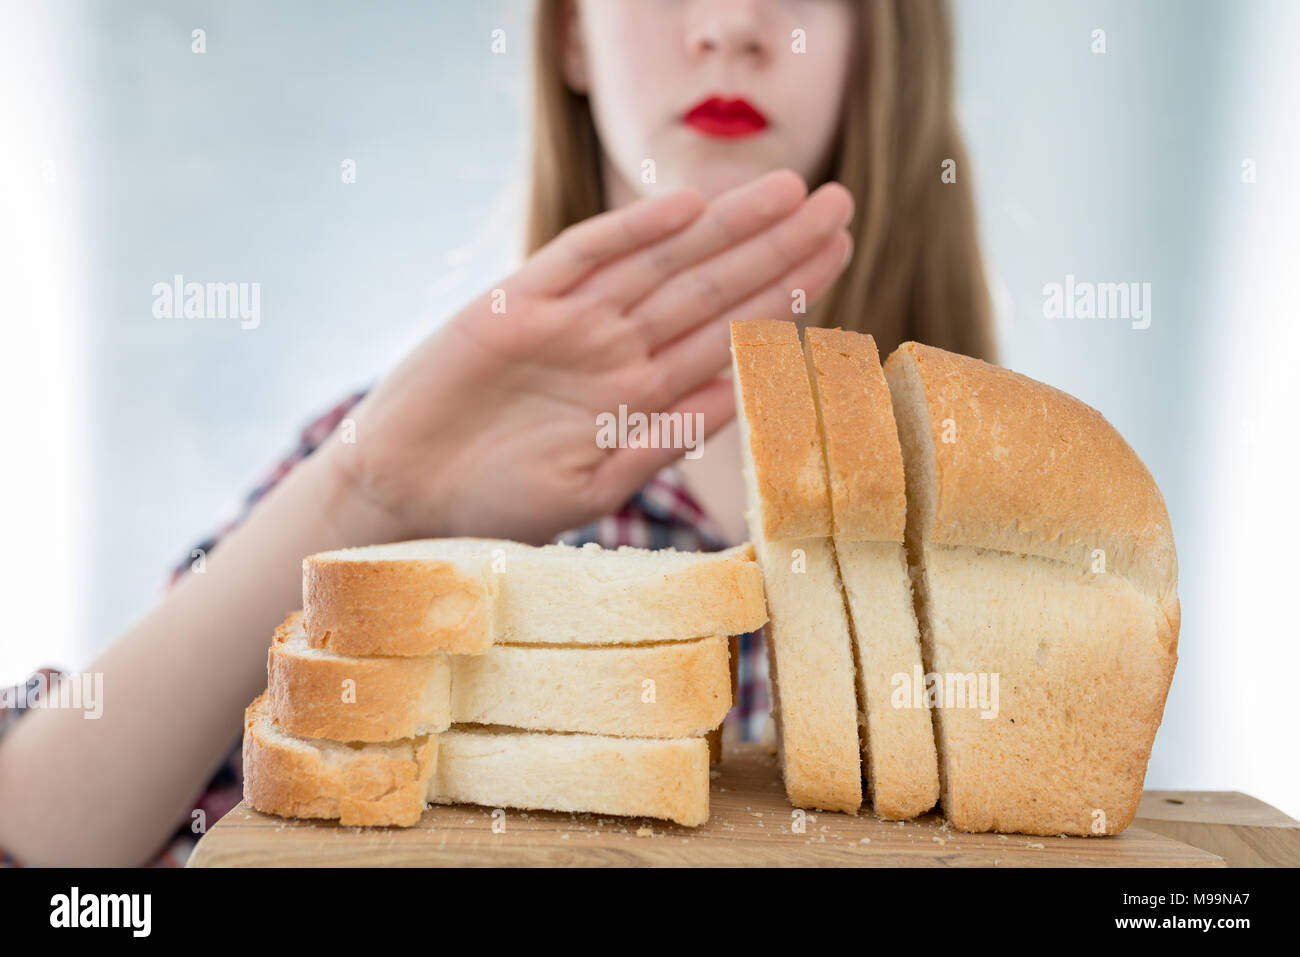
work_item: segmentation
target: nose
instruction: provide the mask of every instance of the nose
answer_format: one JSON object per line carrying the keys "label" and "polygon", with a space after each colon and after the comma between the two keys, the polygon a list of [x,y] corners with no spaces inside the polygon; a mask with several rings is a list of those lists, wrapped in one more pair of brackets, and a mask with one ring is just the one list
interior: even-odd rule
{"label": "nose", "polygon": [[697,0],[688,12],[687,41],[690,52],[697,56],[719,55],[727,59],[745,59],[762,60],[768,56],[771,46],[765,34],[764,25],[767,18],[764,11],[765,0]]}

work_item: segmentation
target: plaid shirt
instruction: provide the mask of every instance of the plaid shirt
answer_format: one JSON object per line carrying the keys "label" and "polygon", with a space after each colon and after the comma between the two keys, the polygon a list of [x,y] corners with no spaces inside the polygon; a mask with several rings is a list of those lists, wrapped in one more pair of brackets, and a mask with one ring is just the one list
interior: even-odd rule
{"label": "plaid shirt", "polygon": [[[721,532],[689,494],[674,466],[660,471],[616,513],[559,535],[554,541],[574,545],[595,542],[608,549],[626,545],[654,549],[672,547],[684,551],[718,551],[728,546]],[[313,453],[364,395],[357,392],[305,428],[294,451],[281,461],[247,497],[238,516],[226,522],[214,533],[194,547],[208,553],[247,517],[252,508],[301,461]],[[757,740],[768,712],[767,671],[760,631],[740,637],[738,701],[728,717],[744,740]],[[242,748],[237,744],[195,804],[208,822],[215,823],[242,799]],[[183,823],[150,865],[161,867],[183,866],[201,835],[192,832],[189,822]],[[21,716],[23,709],[0,707],[0,734]],[[172,570],[169,587],[189,571],[191,559],[187,556]],[[19,866],[19,862],[0,848],[0,865]],[[57,680],[60,673],[53,669],[40,669],[46,681]],[[34,675],[29,686],[38,680]]]}

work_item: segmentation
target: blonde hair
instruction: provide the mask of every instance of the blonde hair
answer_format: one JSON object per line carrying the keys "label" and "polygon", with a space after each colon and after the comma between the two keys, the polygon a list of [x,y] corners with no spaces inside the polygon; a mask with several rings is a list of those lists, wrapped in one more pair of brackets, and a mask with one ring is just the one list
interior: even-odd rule
{"label": "blonde hair", "polygon": [[[858,209],[850,228],[856,245],[853,260],[832,289],[810,313],[810,324],[872,333],[883,357],[904,341],[913,340],[992,361],[996,358],[990,305],[979,248],[968,164],[954,112],[951,21],[946,0],[864,0],[859,57],[852,73],[829,177],[851,189]],[[564,0],[539,0],[536,15],[534,61],[535,128],[527,246],[531,254],[568,226],[603,211],[600,146],[587,97],[570,90],[562,75]],[[941,173],[950,159],[957,181],[942,182]]]}

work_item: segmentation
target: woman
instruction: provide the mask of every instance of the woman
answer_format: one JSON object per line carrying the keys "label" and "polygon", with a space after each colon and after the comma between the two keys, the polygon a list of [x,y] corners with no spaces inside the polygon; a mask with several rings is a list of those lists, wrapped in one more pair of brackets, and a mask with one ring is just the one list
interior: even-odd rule
{"label": "woman", "polygon": [[[991,359],[992,342],[963,154],[952,114],[950,30],[943,0],[802,3],[779,0],[608,3],[542,0],[537,17],[536,144],[528,259],[518,271],[451,318],[364,397],[353,397],[309,428],[298,451],[253,496],[238,527],[207,543],[161,603],[109,647],[88,670],[102,673],[108,704],[97,722],[70,711],[38,710],[11,721],[0,743],[0,844],[18,861],[122,865],[156,858],[177,863],[200,831],[238,798],[238,736],[243,708],[264,684],[267,638],[286,610],[299,604],[301,556],[353,544],[453,535],[709,549],[745,539],[739,461],[727,368],[729,320],[768,316],[872,332],[884,354],[909,337]],[[595,444],[595,418],[622,405],[631,410],[699,412],[710,437],[700,458],[682,459],[680,449],[604,449]],[[750,672],[740,711],[759,714],[758,670]],[[758,642],[746,641],[745,663],[755,660]]]}

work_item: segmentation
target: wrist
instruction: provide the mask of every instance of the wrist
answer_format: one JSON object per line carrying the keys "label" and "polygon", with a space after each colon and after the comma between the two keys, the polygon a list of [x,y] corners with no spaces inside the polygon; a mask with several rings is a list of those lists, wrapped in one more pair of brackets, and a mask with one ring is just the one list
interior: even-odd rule
{"label": "wrist", "polygon": [[300,466],[309,472],[324,532],[330,539],[339,542],[335,547],[349,547],[398,541],[412,537],[413,533],[407,522],[400,516],[376,503],[365,491],[365,483],[335,442],[330,440]]}

